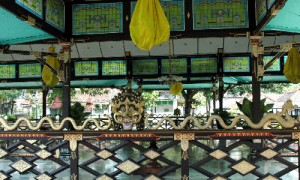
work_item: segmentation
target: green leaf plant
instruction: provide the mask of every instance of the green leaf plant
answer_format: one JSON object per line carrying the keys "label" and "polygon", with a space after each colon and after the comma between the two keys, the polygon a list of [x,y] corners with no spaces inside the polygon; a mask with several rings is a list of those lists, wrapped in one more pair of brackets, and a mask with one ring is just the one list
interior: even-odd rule
{"label": "green leaf plant", "polygon": [[90,112],[84,112],[84,106],[80,105],[82,104],[78,102],[75,102],[71,107],[70,112],[70,116],[74,119],[77,124],[78,125],[79,125],[84,121],[86,117],[90,115]]}
{"label": "green leaf plant", "polygon": [[[253,115],[252,111],[253,107],[253,102],[246,98],[244,98],[242,104],[238,102],[236,102],[237,105],[239,109],[243,114],[247,116],[253,121]],[[259,117],[263,117],[263,115],[269,111],[269,110],[273,108],[274,104],[265,104],[266,100],[266,98],[260,100],[260,112]]]}

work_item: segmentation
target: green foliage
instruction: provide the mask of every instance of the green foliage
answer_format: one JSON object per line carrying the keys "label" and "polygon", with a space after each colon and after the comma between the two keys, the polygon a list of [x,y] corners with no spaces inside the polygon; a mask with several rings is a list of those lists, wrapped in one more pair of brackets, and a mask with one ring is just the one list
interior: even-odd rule
{"label": "green foliage", "polygon": [[79,102],[75,102],[71,107],[70,114],[70,116],[74,119],[78,126],[89,114],[90,116],[90,113],[88,112],[84,112],[84,106],[82,106]]}
{"label": "green foliage", "polygon": [[155,106],[156,106],[155,100],[156,101],[158,99],[159,95],[159,91],[143,91],[142,96],[145,102],[145,109],[149,109]]}
{"label": "green foliage", "polygon": [[21,97],[22,91],[20,90],[1,90],[0,93],[0,98],[7,101],[11,101],[17,99],[20,95]]}
{"label": "green foliage", "polygon": [[206,98],[207,98],[204,93],[204,89],[203,92],[199,91],[193,98],[195,99],[193,99],[193,103],[196,107],[199,106],[206,105]]}
{"label": "green foliage", "polygon": [[[272,84],[261,84],[261,92],[266,93],[278,93],[280,94],[285,91],[289,91],[288,90],[291,85],[290,83],[274,83]],[[241,84],[243,85],[239,85],[235,86],[227,91],[228,92],[233,95],[238,95],[240,96],[246,94],[251,94],[252,92],[252,85],[250,84]]]}
{"label": "green foliage", "polygon": [[17,119],[15,115],[11,114],[6,114],[7,118],[8,123],[9,122],[13,122]]}
{"label": "green foliage", "polygon": [[100,88],[81,88],[79,89],[80,93],[85,94],[87,94],[93,96],[99,95],[106,94],[109,92],[109,89],[105,88],[106,89]]}
{"label": "green foliage", "polygon": [[[15,100],[19,97],[21,96],[22,92],[22,90],[1,90],[0,93],[0,100],[2,104],[6,102],[9,102],[10,106],[10,111],[11,109],[10,113],[13,114],[14,104],[14,100]],[[7,111],[6,113],[8,113]]]}
{"label": "green foliage", "polygon": [[[236,102],[237,105],[239,109],[243,114],[247,116],[252,120],[253,120],[253,116],[252,112],[253,102],[246,98],[244,98],[242,104],[238,102]],[[265,104],[266,99],[265,98],[260,100],[260,117],[262,117],[264,113],[266,113],[271,109],[272,109],[274,104]]]}
{"label": "green foliage", "polygon": [[[230,125],[232,121],[231,120],[231,114],[226,110],[224,110],[214,109],[212,115],[217,115],[219,116],[224,120],[225,124]],[[218,122],[217,124],[219,124]]]}

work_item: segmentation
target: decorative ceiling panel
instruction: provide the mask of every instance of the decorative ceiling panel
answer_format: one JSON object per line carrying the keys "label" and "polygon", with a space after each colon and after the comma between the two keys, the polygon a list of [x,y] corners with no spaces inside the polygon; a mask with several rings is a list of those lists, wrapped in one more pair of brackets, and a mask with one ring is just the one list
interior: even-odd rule
{"label": "decorative ceiling panel", "polygon": [[224,39],[222,38],[199,38],[198,41],[199,41],[198,44],[198,53],[201,54],[217,54],[218,47],[219,48],[223,48],[223,43]]}
{"label": "decorative ceiling panel", "polygon": [[249,39],[248,39],[245,37],[227,37],[225,38],[224,39],[224,53],[237,53],[241,52],[248,53],[250,49],[249,46]]}
{"label": "decorative ceiling panel", "polygon": [[150,56],[166,56],[173,55],[173,48],[172,41],[166,41],[166,42],[162,44],[157,46],[153,46],[153,47],[150,51]]}
{"label": "decorative ceiling panel", "polygon": [[[31,51],[44,52],[49,52],[49,48],[52,44],[30,44]],[[55,52],[58,52],[61,48],[61,46],[57,44],[53,44],[53,46],[55,46]]]}
{"label": "decorative ceiling panel", "polygon": [[132,41],[124,41],[125,52],[126,51],[127,51],[131,52],[131,56],[149,56],[149,51],[142,50],[138,48],[137,47]]}
{"label": "decorative ceiling panel", "polygon": [[101,49],[103,57],[124,57],[125,55],[125,53],[123,41],[108,41],[104,42],[100,42]]}
{"label": "decorative ceiling panel", "polygon": [[76,45],[79,55],[80,58],[97,58],[102,57],[101,51],[100,47],[99,42],[92,42],[88,43],[76,43]]}
{"label": "decorative ceiling panel", "polygon": [[174,46],[174,54],[177,55],[196,55],[198,50],[197,48],[197,44],[198,42],[196,38],[188,38],[184,39],[175,39],[173,40]]}

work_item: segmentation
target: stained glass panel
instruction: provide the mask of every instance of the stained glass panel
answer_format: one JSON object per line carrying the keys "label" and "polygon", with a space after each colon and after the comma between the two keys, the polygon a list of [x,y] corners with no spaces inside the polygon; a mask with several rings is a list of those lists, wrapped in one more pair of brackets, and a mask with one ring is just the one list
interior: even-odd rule
{"label": "stained glass panel", "polygon": [[156,59],[148,59],[146,60],[134,60],[132,61],[133,65],[131,66],[135,67],[133,69],[133,75],[143,75],[154,74],[158,74],[158,64]]}
{"label": "stained glass panel", "polygon": [[216,73],[217,71],[217,59],[212,57],[213,58],[191,58],[191,73]]}
{"label": "stained glass panel", "polygon": [[[160,2],[170,25],[171,32],[172,31],[184,31],[185,29],[185,11],[184,0],[161,0]],[[136,5],[136,4],[135,0],[134,2],[131,2],[131,14],[133,14],[134,9]]]}
{"label": "stained glass panel", "polygon": [[15,64],[3,64],[1,65],[0,66],[0,79],[11,79],[16,78],[16,68]]}
{"label": "stained glass panel", "polygon": [[109,60],[105,61],[102,61],[102,74],[103,76],[118,75],[126,75],[127,68],[126,67],[126,61],[124,60]]}
{"label": "stained glass panel", "polygon": [[35,15],[40,18],[43,18],[43,0],[15,0],[16,4],[17,4],[24,8]]}
{"label": "stained glass panel", "polygon": [[187,72],[187,60],[184,58],[178,58],[174,59],[170,58],[171,59],[162,59],[161,62],[161,73],[164,74],[183,74]]}
{"label": "stained glass panel", "polygon": [[30,64],[20,64],[19,67],[19,78],[40,78],[41,76],[41,64],[37,63],[34,63]]}
{"label": "stained glass panel", "polygon": [[214,29],[235,28],[248,28],[248,0],[193,0],[193,26],[194,30],[209,29]]}
{"label": "stained glass panel", "polygon": [[259,23],[266,14],[267,10],[267,7],[266,0],[255,0],[255,7],[256,5],[255,10],[256,24],[260,24]]}
{"label": "stained glass panel", "polygon": [[250,58],[248,57],[224,57],[223,60],[223,67],[224,72],[250,72]]}
{"label": "stained glass panel", "polygon": [[64,32],[65,28],[65,6],[63,1],[61,0],[47,0],[46,11],[46,22],[58,29]]}
{"label": "stained glass panel", "polygon": [[267,0],[268,5],[268,9],[270,9],[273,4],[275,1],[276,0]]}
{"label": "stained glass panel", "polygon": [[123,3],[99,3],[97,4],[77,4],[73,5],[73,34],[77,35],[84,34],[92,34],[115,33],[119,33],[123,32]]}
{"label": "stained glass panel", "polygon": [[[273,63],[266,71],[267,72],[280,71],[280,59],[276,59]],[[266,64],[274,57],[272,56],[264,56],[263,60],[264,64]]]}
{"label": "stained glass panel", "polygon": [[98,68],[98,61],[82,61],[80,62],[76,62],[74,63],[75,69],[75,76],[98,76],[99,73]]}

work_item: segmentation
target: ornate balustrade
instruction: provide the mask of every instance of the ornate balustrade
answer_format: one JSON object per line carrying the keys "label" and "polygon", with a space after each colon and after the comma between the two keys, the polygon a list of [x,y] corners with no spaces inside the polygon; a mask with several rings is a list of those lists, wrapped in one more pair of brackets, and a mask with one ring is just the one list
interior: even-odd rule
{"label": "ornate balustrade", "polygon": [[299,129],[261,129],[259,130],[173,130],[115,131],[1,131],[0,136],[1,141],[0,156],[0,179],[16,179],[32,177],[39,179],[53,179],[63,177],[70,177],[70,179],[117,179],[121,178],[150,179],[241,179],[245,176],[255,179],[276,179],[290,177],[299,177],[298,152],[300,133]]}
{"label": "ornate balustrade", "polygon": [[[0,149],[0,179],[12,179],[33,178],[45,180],[66,177],[72,179],[95,179],[99,180],[120,179],[145,179],[149,180],[166,179],[241,179],[245,177],[252,179],[288,179],[299,178],[299,148],[300,131],[298,125],[299,118],[295,119],[287,114],[288,106],[284,106],[283,111],[275,114],[266,114],[259,123],[255,124],[247,116],[240,116],[233,118],[231,124],[226,124],[220,116],[212,116],[208,118],[194,117],[190,116],[185,118],[171,117],[153,118],[149,116],[144,118],[144,130],[131,130],[115,131],[111,117],[104,119],[87,119],[81,124],[76,124],[72,118],[65,118],[59,123],[53,122],[50,118],[44,117],[36,124],[25,118],[21,118],[9,125],[4,119],[0,119],[0,123],[3,130],[0,133],[1,144]],[[244,121],[251,129],[235,129],[239,121]],[[214,121],[218,121],[223,129],[210,129]],[[75,130],[65,130],[68,125]],[[21,125],[23,129],[19,130]]]}

